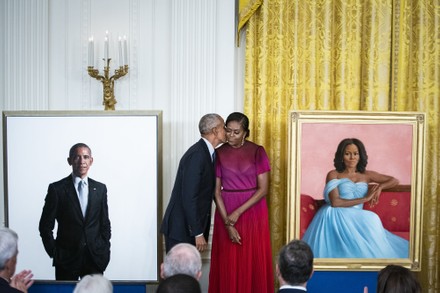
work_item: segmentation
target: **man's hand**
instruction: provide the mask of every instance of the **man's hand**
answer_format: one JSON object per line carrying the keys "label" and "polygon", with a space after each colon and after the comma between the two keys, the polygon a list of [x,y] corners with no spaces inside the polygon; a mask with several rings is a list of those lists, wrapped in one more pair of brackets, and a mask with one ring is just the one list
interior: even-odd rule
{"label": "man's hand", "polygon": [[195,239],[196,247],[199,252],[201,252],[205,251],[208,247],[208,245],[203,235],[199,235],[201,236],[196,236]]}

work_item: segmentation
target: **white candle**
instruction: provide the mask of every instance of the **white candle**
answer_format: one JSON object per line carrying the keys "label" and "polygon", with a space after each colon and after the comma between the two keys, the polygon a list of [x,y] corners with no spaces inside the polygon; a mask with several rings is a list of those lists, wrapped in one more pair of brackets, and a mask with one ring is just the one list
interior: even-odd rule
{"label": "white candle", "polygon": [[125,65],[128,65],[128,50],[127,39],[125,35],[124,38],[124,57]]}
{"label": "white candle", "polygon": [[88,57],[89,55],[88,62],[89,60],[88,65],[92,67],[94,66],[94,47],[93,36],[89,38],[89,46]]}
{"label": "white candle", "polygon": [[119,51],[119,65],[121,68],[124,64],[123,60],[122,47],[122,39],[119,35],[119,43],[118,41],[119,45],[118,43]]}
{"label": "white candle", "polygon": [[[105,39],[104,48],[104,57],[106,63],[109,58],[109,45],[108,38],[106,35]],[[105,65],[106,67],[106,64]]]}
{"label": "white candle", "polygon": [[88,66],[91,66],[91,39],[89,36],[88,43]]}

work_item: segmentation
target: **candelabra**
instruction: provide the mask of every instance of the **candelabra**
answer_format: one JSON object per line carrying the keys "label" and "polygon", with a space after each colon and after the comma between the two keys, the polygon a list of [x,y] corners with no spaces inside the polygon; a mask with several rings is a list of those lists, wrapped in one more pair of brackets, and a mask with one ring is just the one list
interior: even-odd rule
{"label": "candelabra", "polygon": [[103,88],[103,104],[106,110],[115,110],[115,105],[117,102],[115,98],[114,91],[114,84],[115,80],[119,79],[127,74],[129,69],[128,65],[120,66],[118,70],[117,68],[114,75],[110,76],[110,64],[111,58],[103,59],[106,64],[104,67],[104,75],[100,75],[98,69],[96,69],[92,66],[88,66],[88,73],[91,77],[96,79],[102,82]]}
{"label": "candelabra", "polygon": [[104,74],[100,75],[98,69],[94,69],[94,42],[93,37],[89,38],[88,56],[88,60],[89,64],[87,69],[90,76],[102,82],[103,88],[103,105],[105,106],[105,110],[115,110],[115,105],[117,102],[114,95],[114,81],[124,76],[128,73],[128,52],[127,39],[124,35],[124,38],[119,37],[119,69],[116,69],[114,75],[110,76],[110,61],[112,60],[109,56],[109,36],[107,30],[104,40]]}

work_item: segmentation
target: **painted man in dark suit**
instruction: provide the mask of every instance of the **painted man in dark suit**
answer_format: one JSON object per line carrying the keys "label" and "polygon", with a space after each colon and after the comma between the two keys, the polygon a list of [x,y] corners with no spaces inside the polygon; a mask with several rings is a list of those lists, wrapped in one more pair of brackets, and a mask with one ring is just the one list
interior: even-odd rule
{"label": "painted man in dark suit", "polygon": [[[40,234],[46,251],[53,260],[55,271],[56,280],[75,280],[88,274],[103,274],[110,260],[110,243],[111,231],[107,201],[107,190],[105,185],[88,177],[88,171],[93,162],[91,149],[85,144],[79,143],[71,147],[67,163],[72,166],[72,173],[64,179],[49,185],[39,225]],[[56,240],[53,234],[55,220],[58,225]]]}
{"label": "painted man in dark suit", "polygon": [[213,155],[217,146],[222,143],[226,142],[226,135],[224,121],[222,117],[216,114],[206,114],[201,119],[199,123],[199,130],[201,135],[201,139],[189,148],[183,156],[180,161],[175,181],[170,200],[163,219],[161,230],[165,237],[166,249],[167,252],[175,245],[179,243],[189,243],[195,245],[200,252],[206,251],[211,218],[211,209],[215,186],[215,176],[213,159]]}
{"label": "painted man in dark suit", "polygon": [[277,275],[280,285],[279,293],[292,293],[296,292],[303,293],[307,291],[306,286],[308,281],[313,273],[313,253],[309,245],[305,242],[301,240],[293,240],[282,248],[279,254],[276,270]]}

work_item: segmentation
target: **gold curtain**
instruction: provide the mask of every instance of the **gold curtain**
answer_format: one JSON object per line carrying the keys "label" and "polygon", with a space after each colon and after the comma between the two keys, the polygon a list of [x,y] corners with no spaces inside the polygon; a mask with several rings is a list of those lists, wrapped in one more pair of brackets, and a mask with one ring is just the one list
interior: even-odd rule
{"label": "gold curtain", "polygon": [[264,0],[262,4],[248,20],[246,28],[245,93],[245,112],[251,120],[251,139],[265,146],[271,160],[271,186],[269,204],[271,233],[274,256],[286,240],[287,152],[287,133],[288,111],[293,110],[355,110],[378,111],[421,111],[427,113],[427,131],[424,194],[424,207],[422,257],[422,270],[419,276],[425,292],[437,292],[440,287],[439,217],[440,213],[439,191],[440,135],[439,130],[440,92],[440,3],[436,0],[425,1],[409,0],[326,0],[314,1],[292,0]]}
{"label": "gold curtain", "polygon": [[249,19],[260,6],[261,5],[263,0],[235,0],[238,1],[238,13],[237,30],[237,34],[238,36],[241,30]]}

